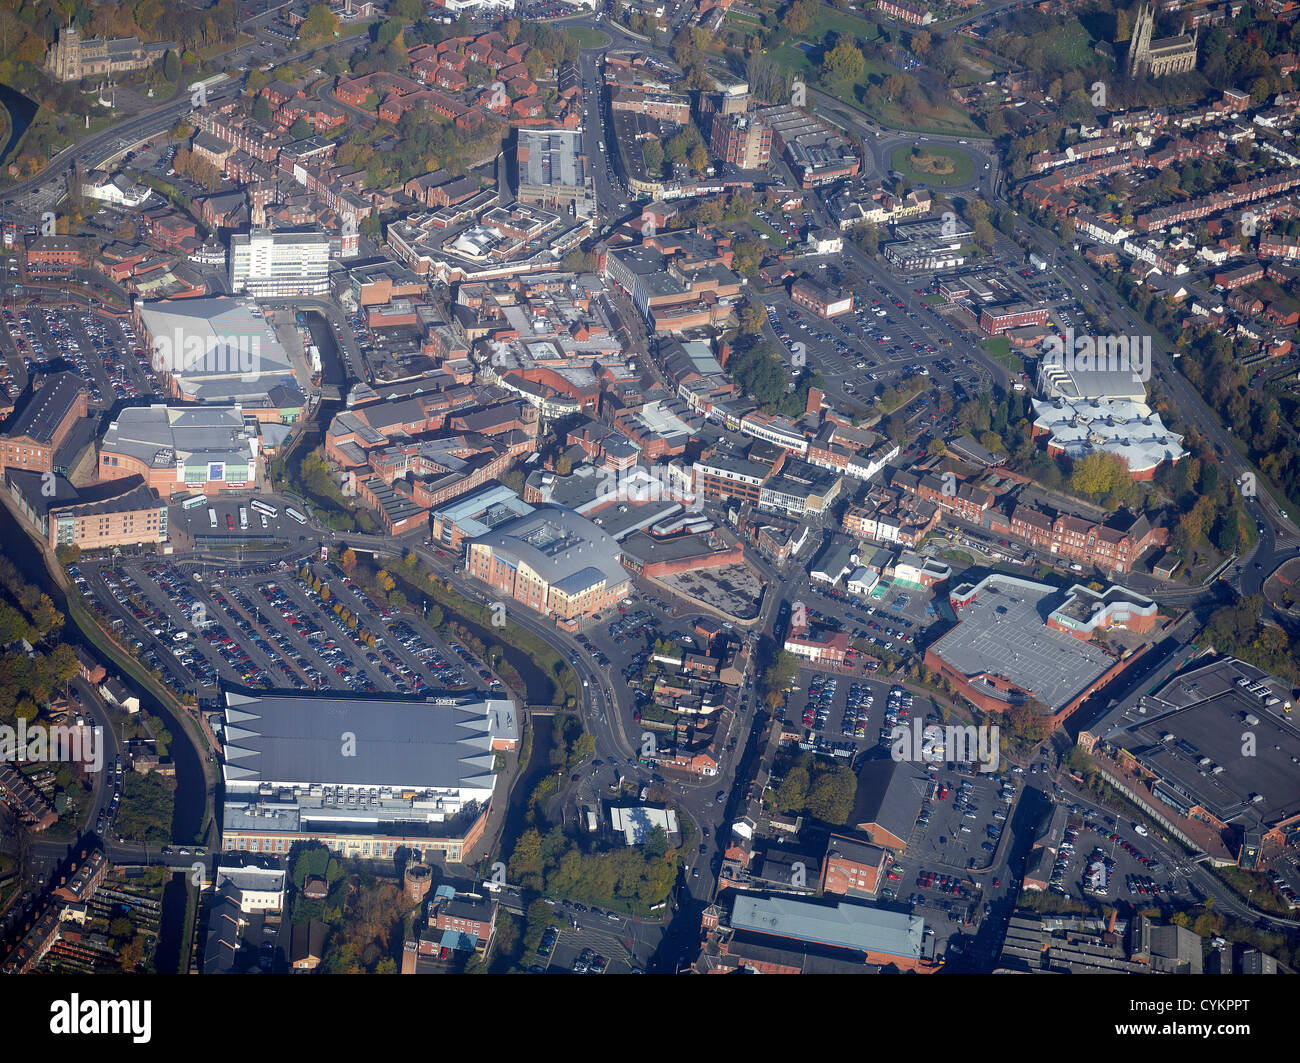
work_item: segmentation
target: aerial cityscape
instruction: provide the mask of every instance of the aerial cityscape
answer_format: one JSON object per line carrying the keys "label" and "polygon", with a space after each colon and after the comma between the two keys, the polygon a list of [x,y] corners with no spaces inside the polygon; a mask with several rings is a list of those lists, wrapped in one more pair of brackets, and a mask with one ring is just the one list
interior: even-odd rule
{"label": "aerial cityscape", "polygon": [[[0,0],[0,644],[0,972],[15,974],[1280,974],[1300,957],[1300,0],[180,0],[61,5]],[[92,1032],[73,1001],[56,1032]]]}

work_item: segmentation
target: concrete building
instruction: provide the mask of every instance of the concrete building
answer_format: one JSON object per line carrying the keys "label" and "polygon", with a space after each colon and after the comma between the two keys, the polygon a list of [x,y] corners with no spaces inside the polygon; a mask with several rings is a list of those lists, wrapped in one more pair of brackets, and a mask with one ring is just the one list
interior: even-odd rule
{"label": "concrete building", "polygon": [[856,175],[860,167],[860,160],[846,140],[819,120],[792,106],[777,106],[758,111],[758,117],[772,129],[772,146],[783,154],[803,187],[807,189]]}
{"label": "concrete building", "polygon": [[[1145,795],[1174,818],[1211,829],[1240,866],[1258,870],[1263,855],[1294,843],[1300,828],[1300,784],[1294,762],[1300,755],[1300,741],[1293,722],[1293,691],[1291,685],[1235,658],[1225,657],[1194,666],[1168,682],[1159,691],[1118,707],[1079,737],[1080,744],[1098,754],[1111,755],[1138,774]],[[1248,741],[1251,754],[1243,756],[1244,743]]]}
{"label": "concrete building", "polygon": [[984,711],[1003,711],[1014,705],[1036,701],[1058,726],[1092,694],[1115,678],[1140,654],[1111,656],[1089,641],[1095,633],[1117,627],[1141,633],[1152,631],[1159,612],[1155,602],[1118,586],[1099,594],[1077,584],[1064,593],[1049,585],[995,573],[976,584],[961,584],[950,592],[949,600],[960,622],[926,650],[925,665],[952,681],[961,694]]}
{"label": "concrete building", "polygon": [[250,294],[258,298],[298,296],[323,296],[329,293],[330,238],[324,231],[274,231],[267,229],[256,229],[249,233],[232,235],[230,243],[229,270],[231,290],[237,294]]}
{"label": "concrete building", "polygon": [[928,973],[938,968],[934,958],[934,937],[920,917],[853,903],[826,904],[787,896],[764,898],[741,894],[734,899],[730,922],[734,931],[773,941],[783,941],[822,948],[857,958],[862,962],[892,967],[900,971]]}
{"label": "concrete building", "polygon": [[291,423],[300,416],[305,400],[288,355],[253,303],[228,297],[211,297],[135,304],[136,323],[153,356],[154,367],[170,398],[179,402],[213,406],[239,403],[247,414],[258,419]]}
{"label": "concrete building", "polygon": [[551,130],[519,128],[516,132],[515,159],[518,197],[521,201],[566,211],[572,207],[577,218],[590,218],[595,212],[594,183],[588,160],[582,146],[582,134],[575,130],[555,129]]}

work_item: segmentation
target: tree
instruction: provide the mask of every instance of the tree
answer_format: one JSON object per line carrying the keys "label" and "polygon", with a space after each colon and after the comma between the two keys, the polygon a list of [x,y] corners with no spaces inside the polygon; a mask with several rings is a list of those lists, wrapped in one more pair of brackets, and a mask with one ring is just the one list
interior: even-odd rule
{"label": "tree", "polygon": [[1119,484],[1127,484],[1128,478],[1127,467],[1120,457],[1103,451],[1096,451],[1075,462],[1070,482],[1072,490],[1086,497],[1100,498],[1112,493]]}
{"label": "tree", "polygon": [[271,118],[271,112],[269,103],[265,96],[258,95],[254,101],[252,109],[252,117],[261,122],[269,122]]}
{"label": "tree", "polygon": [[841,38],[825,59],[825,65],[834,78],[853,83],[859,82],[865,72],[865,59],[862,53],[854,44],[851,38],[846,35]]}
{"label": "tree", "polygon": [[658,141],[652,139],[646,141],[642,148],[642,157],[648,173],[653,176],[661,174],[664,161],[664,149]]}
{"label": "tree", "polygon": [[357,560],[355,552],[349,547],[344,549],[340,559],[340,566],[344,572],[350,575],[354,572],[357,564]]}
{"label": "tree", "polygon": [[785,13],[783,20],[784,27],[794,34],[801,34],[807,30],[818,12],[818,4],[813,0],[794,0]]}
{"label": "tree", "polygon": [[808,794],[807,811],[823,822],[837,826],[845,825],[852,812],[856,792],[857,778],[849,767],[841,765],[830,769],[819,771]]}
{"label": "tree", "polygon": [[912,34],[911,45],[911,49],[919,56],[924,57],[930,53],[932,45],[932,38],[928,31],[922,30]]}
{"label": "tree", "polygon": [[739,325],[742,335],[757,336],[761,334],[766,320],[766,313],[762,305],[750,300],[746,300],[741,309],[739,320]]}
{"label": "tree", "polygon": [[572,471],[572,463],[570,459],[567,455],[562,455],[556,460],[555,469],[556,474],[560,476],[568,476]]}
{"label": "tree", "polygon": [[306,18],[299,28],[299,39],[308,42],[330,37],[338,37],[339,21],[337,16],[333,14],[325,4],[316,4],[311,7]]}

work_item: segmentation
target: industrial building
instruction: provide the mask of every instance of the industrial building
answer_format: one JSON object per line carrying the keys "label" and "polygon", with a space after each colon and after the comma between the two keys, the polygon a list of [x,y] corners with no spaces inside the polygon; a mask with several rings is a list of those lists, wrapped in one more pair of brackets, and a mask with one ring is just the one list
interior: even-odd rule
{"label": "industrial building", "polygon": [[1173,678],[1156,692],[1119,707],[1079,737],[1081,745],[1135,770],[1150,797],[1174,816],[1212,829],[1241,866],[1258,868],[1262,854],[1300,841],[1300,733],[1294,715],[1294,692],[1290,685],[1236,658],[1226,657],[1198,665]]}
{"label": "industrial building", "polygon": [[765,898],[739,894],[734,898],[729,927],[736,933],[826,950],[843,958],[854,957],[860,962],[893,967],[901,971],[924,973],[936,969],[934,954],[934,936],[921,917],[849,902],[834,904],[782,896]]}
{"label": "industrial building", "polygon": [[1095,632],[1117,627],[1145,633],[1153,628],[1158,614],[1156,602],[1123,588],[1113,587],[1101,595],[1077,584],[1065,592],[1046,584],[994,573],[976,585],[962,584],[952,590],[948,599],[958,617],[958,625],[926,649],[925,664],[950,680],[964,697],[985,711],[1003,711],[1016,704],[1037,701],[1058,725],[1094,692],[1117,676],[1137,656],[1113,657],[1088,641]]}
{"label": "industrial building", "polygon": [[421,700],[287,694],[228,694],[220,728],[223,779],[222,844],[224,850],[286,854],[295,842],[316,839],[342,855],[369,858],[391,857],[400,848],[443,855],[454,862],[480,838],[495,788],[495,752],[516,747],[520,732],[519,714],[513,700],[451,696]]}
{"label": "industrial building", "polygon": [[305,400],[288,355],[255,305],[229,296],[136,303],[134,317],[151,352],[160,383],[174,401],[204,405],[240,404],[248,415],[264,420],[292,423],[301,413]]}

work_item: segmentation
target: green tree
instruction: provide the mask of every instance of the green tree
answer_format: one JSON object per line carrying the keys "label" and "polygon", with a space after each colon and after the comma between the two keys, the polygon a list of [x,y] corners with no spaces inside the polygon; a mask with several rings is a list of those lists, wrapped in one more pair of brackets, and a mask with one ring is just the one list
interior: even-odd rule
{"label": "green tree", "polygon": [[825,58],[825,65],[833,78],[852,83],[860,81],[866,71],[865,58],[849,36],[844,35]]}
{"label": "green tree", "polygon": [[648,172],[653,176],[662,173],[664,158],[664,149],[657,140],[649,139],[642,146],[642,158]]}

